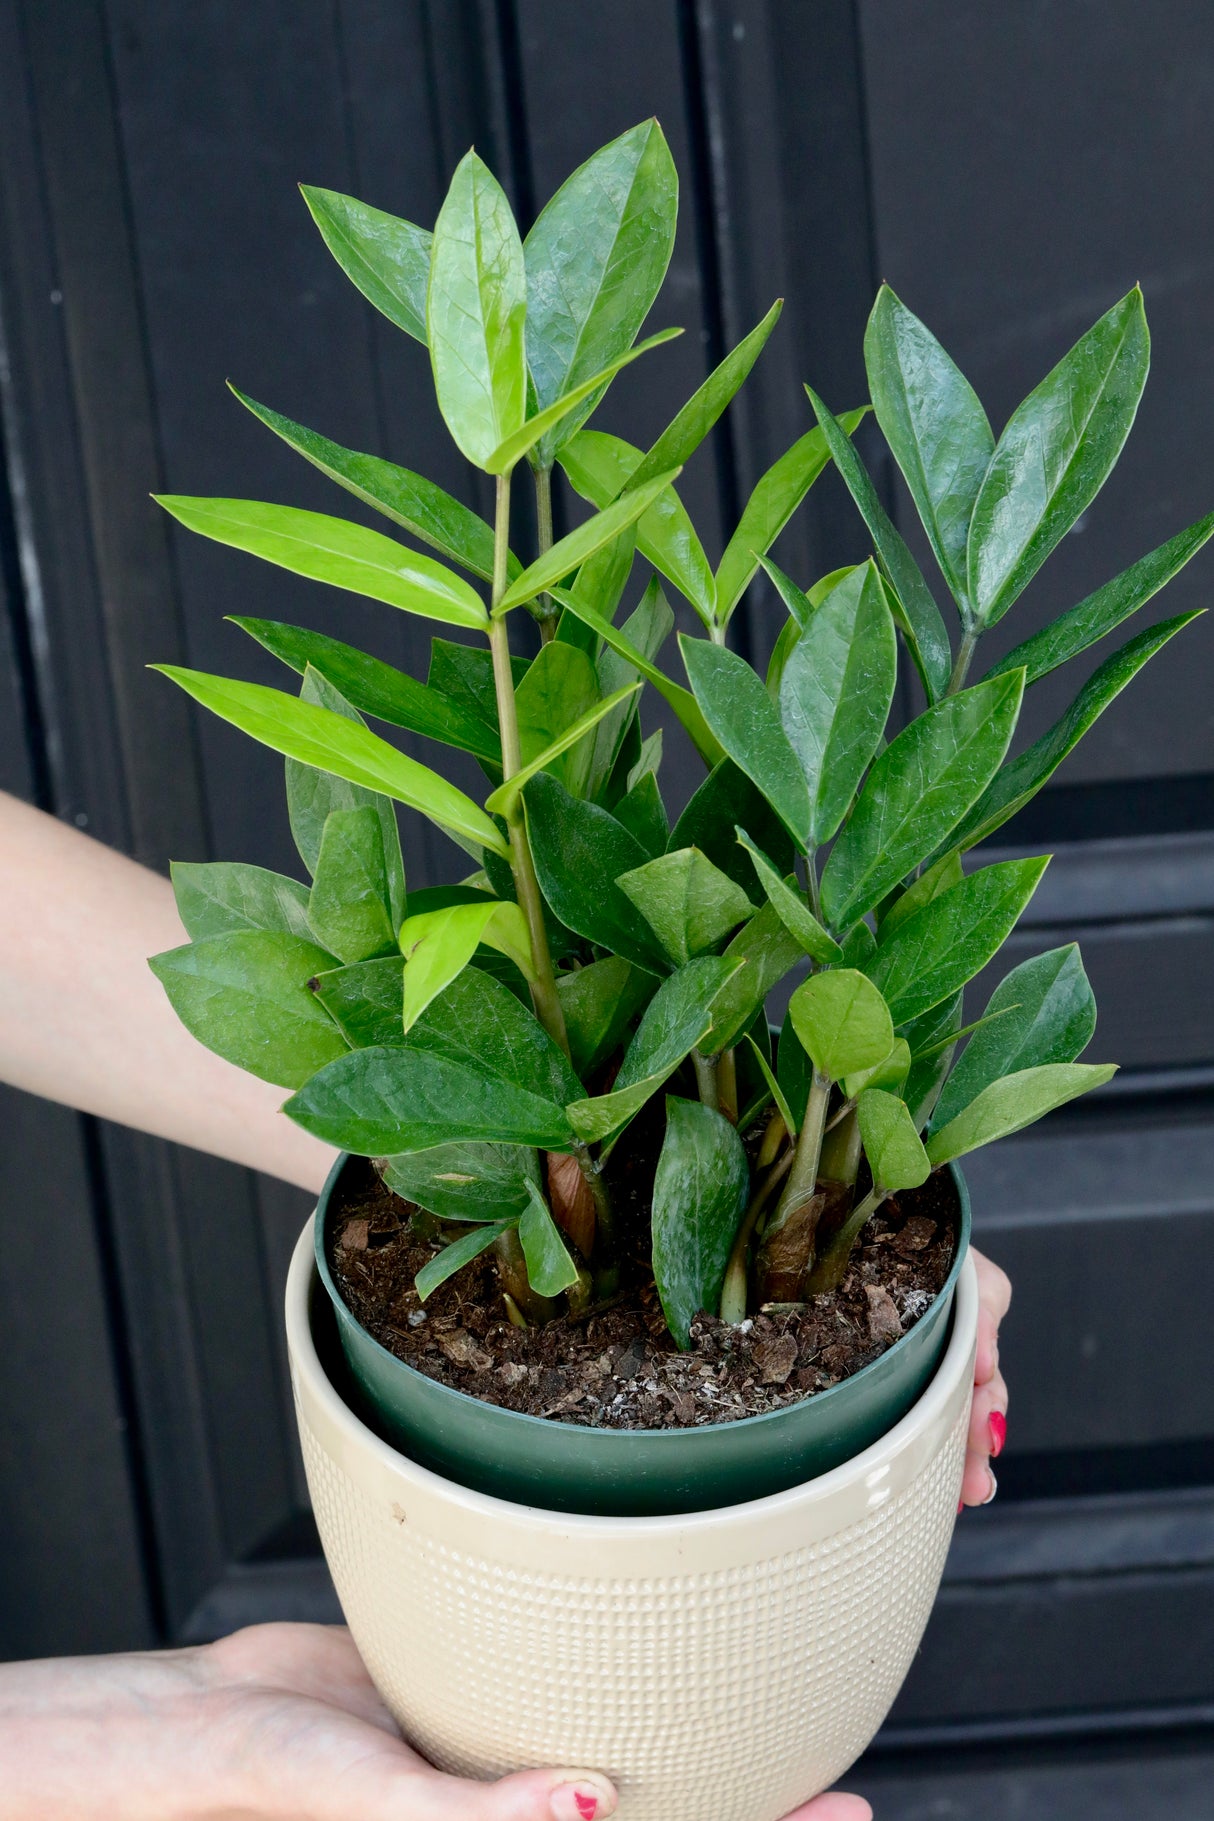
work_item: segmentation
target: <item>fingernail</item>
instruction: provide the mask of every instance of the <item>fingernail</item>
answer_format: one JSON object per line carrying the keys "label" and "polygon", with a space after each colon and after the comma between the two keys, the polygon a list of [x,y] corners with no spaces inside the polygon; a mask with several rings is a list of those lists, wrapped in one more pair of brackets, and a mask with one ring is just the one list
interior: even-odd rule
{"label": "fingernail", "polygon": [[982,1502],[983,1505],[988,1505],[995,1499],[998,1488],[997,1481],[994,1473],[988,1470],[988,1476],[990,1480],[990,1489],[986,1497]]}
{"label": "fingernail", "polygon": [[963,1498],[960,1498],[958,1503],[957,1510],[958,1515],[965,1510],[965,1502]]}
{"label": "fingernail", "polygon": [[992,1458],[997,1458],[1002,1452],[1006,1441],[1007,1429],[1007,1418],[1002,1412],[995,1410],[990,1413],[988,1420],[988,1425],[991,1441],[991,1446],[990,1450]]}
{"label": "fingernail", "polygon": [[561,1785],[551,1792],[550,1809],[555,1821],[596,1821],[596,1817],[607,1817],[613,1805],[607,1802],[602,1791],[583,1783],[576,1785]]}

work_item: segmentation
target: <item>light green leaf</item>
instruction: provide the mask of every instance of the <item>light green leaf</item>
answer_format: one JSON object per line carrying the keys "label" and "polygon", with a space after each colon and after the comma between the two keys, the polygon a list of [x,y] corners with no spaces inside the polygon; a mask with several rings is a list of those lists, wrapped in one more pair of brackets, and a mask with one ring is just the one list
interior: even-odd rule
{"label": "light green leaf", "polygon": [[[706,625],[712,621],[715,603],[715,583],[710,565],[688,515],[673,486],[660,494],[636,523],[637,549],[689,600]],[[601,510],[623,493],[643,458],[641,450],[619,438],[599,431],[583,430],[561,449],[559,461],[575,490]]]}
{"label": "light green leaf", "polygon": [[331,954],[347,965],[370,959],[394,947],[396,940],[380,817],[373,806],[331,811],[326,820],[307,911],[313,937]]}
{"label": "light green leaf", "polygon": [[537,1294],[554,1298],[578,1282],[578,1269],[566,1246],[539,1188],[529,1183],[528,1201],[519,1220],[518,1235],[526,1263],[529,1282]]}
{"label": "light green leaf", "polygon": [[673,479],[678,469],[665,473],[629,492],[558,541],[523,572],[504,594],[494,612],[499,616],[549,590],[593,554],[641,516]]}
{"label": "light green leaf", "polygon": [[484,630],[489,616],[474,587],[448,568],[366,527],[326,515],[258,501],[156,495],[158,502],[187,528],[296,573],[441,622]]}
{"label": "light green leaf", "polygon": [[761,885],[772,907],[785,927],[804,952],[825,965],[842,959],[842,950],[809,910],[799,889],[787,882],[745,832],[739,828],[736,832],[738,840],[749,852]]}
{"label": "light green leaf", "polygon": [[671,327],[648,338],[636,347],[620,355],[597,374],[573,387],[558,400],[525,421],[519,429],[504,439],[484,465],[491,474],[508,473],[520,459],[577,413],[577,407],[588,398],[596,403],[615,374],[638,358],[682,334],[682,328]]}
{"label": "light green leaf", "polygon": [[797,843],[804,849],[809,836],[810,806],[802,770],[763,682],[743,658],[707,640],[680,635],[679,642],[691,686],[709,727],[726,752],[769,801]]}
{"label": "light green leaf", "polygon": [[517,1223],[512,1219],[491,1224],[463,1235],[447,1246],[417,1273],[414,1285],[420,1300],[424,1301],[439,1285],[491,1247],[501,1235]]}
{"label": "light green leaf", "polygon": [[655,1175],[652,1211],[653,1271],[669,1330],[681,1350],[690,1348],[690,1325],[701,1310],[716,1315],[731,1248],[745,1210],[749,1191],[749,1170],[743,1146],[734,1126],[719,1113],[697,1102],[671,1097],[666,1101],[666,1132]]}
{"label": "light green leaf", "polygon": [[302,195],[331,253],[364,296],[396,325],[422,343],[426,343],[425,306],[432,236],[427,230],[336,192],[301,184]]}
{"label": "light green leaf", "polygon": [[[575,747],[607,716],[639,690],[641,686],[639,681],[614,692],[588,709],[547,747],[540,752],[486,799],[486,809],[507,816],[523,788],[537,772],[554,770],[554,762]],[[558,648],[553,642],[545,649],[553,650]],[[574,778],[570,782],[585,781]]]}
{"label": "light green leaf", "polygon": [[630,488],[638,488],[654,477],[671,469],[681,468],[708,435],[748,376],[782,311],[782,300],[777,300],[763,319],[725,358],[696,391],[652,446],[631,478]]}
{"label": "light green leaf", "polygon": [[308,939],[312,936],[307,917],[308,889],[295,880],[258,867],[236,863],[173,863],[170,869],[178,913],[191,940],[251,929],[274,930]]}
{"label": "light green leaf", "polygon": [[522,243],[504,191],[475,151],[468,151],[457,168],[435,225],[426,302],[426,325],[439,409],[460,451],[478,467],[486,468],[503,442],[521,428],[525,420],[527,382],[525,348],[526,287]]}
{"label": "light green leaf", "polygon": [[866,976],[852,969],[836,969],[809,977],[790,996],[788,1015],[798,1039],[818,1072],[834,1081],[883,1062],[894,1046],[894,1031],[890,1012],[880,991]]}
{"label": "light green leaf", "polygon": [[823,578],[806,594],[768,558],[761,558],[761,562],[789,611],[789,616],[778,636],[769,661],[766,679],[767,691],[778,704],[780,686],[787,661],[814,611],[839,583],[854,572],[855,564],[841,567]]}
{"label": "light green leaf", "polygon": [[917,878],[903,891],[878,912],[880,937],[885,940],[910,916],[930,903],[942,893],[961,883],[964,877],[960,853],[953,848]]}
{"label": "light green leaf", "polygon": [[901,1096],[909,1075],[912,1061],[910,1046],[905,1038],[897,1037],[887,1057],[881,1063],[846,1076],[843,1083],[844,1092],[849,1099],[854,1099],[867,1089],[884,1089]]}
{"label": "light green leaf", "polygon": [[696,955],[714,947],[731,930],[753,913],[753,906],[744,891],[716,867],[694,846],[675,850],[617,877],[617,884],[635,904],[673,962],[680,967]]}
{"label": "light green leaf", "polygon": [[300,1087],[318,1068],[347,1053],[346,1041],[308,987],[309,978],[332,966],[333,957],[313,943],[278,931],[244,930],[211,937],[152,957],[149,963],[182,1023],[203,1045],[248,1072],[282,1087]]}
{"label": "light green leaf", "polygon": [[501,908],[495,899],[487,899],[483,904],[451,906],[406,918],[400,932],[400,948],[405,960],[403,1024],[407,1033],[427,1006],[462,972],[478,947],[490,922]]}
{"label": "light green leaf", "polygon": [[990,627],[1000,619],[1095,496],[1115,464],[1132,425],[1147,376],[1150,344],[1141,292],[1137,286],[1090,329],[1012,415],[993,454],[974,507],[968,541],[967,562],[970,599],[979,624]]}
{"label": "light green leaf", "polygon": [[1071,1063],[1036,1066],[991,1082],[960,1114],[929,1137],[926,1151],[934,1168],[1028,1126],[1052,1110],[1107,1082],[1116,1072],[1116,1065],[1087,1065]]}
{"label": "light green leaf", "polygon": [[445,1220],[478,1223],[516,1220],[529,1203],[529,1188],[539,1183],[539,1164],[536,1150],[523,1146],[456,1142],[383,1160],[382,1178],[397,1194]]}
{"label": "light green leaf", "polygon": [[717,1054],[737,1041],[763,1007],[770,992],[802,958],[800,945],[790,934],[771,904],[765,904],[732,939],[721,958],[738,969],[714,1002],[712,1033],[698,1045],[705,1054]]}
{"label": "light green leaf", "polygon": [[928,1178],[931,1166],[905,1103],[895,1094],[871,1087],[860,1094],[857,1104],[857,1117],[874,1184],[889,1192],[918,1186]]}

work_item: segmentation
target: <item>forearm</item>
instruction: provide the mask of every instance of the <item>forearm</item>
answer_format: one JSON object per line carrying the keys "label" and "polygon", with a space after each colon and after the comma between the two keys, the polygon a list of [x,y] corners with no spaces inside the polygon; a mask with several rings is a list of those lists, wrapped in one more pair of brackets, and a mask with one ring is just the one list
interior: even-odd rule
{"label": "forearm", "polygon": [[274,1175],[309,1189],[319,1189],[335,1154],[279,1113],[286,1091],[244,1073],[203,1048],[181,1026],[147,964],[148,956],[186,941],[168,881],[35,810],[0,793],[0,1078],[19,1088]]}

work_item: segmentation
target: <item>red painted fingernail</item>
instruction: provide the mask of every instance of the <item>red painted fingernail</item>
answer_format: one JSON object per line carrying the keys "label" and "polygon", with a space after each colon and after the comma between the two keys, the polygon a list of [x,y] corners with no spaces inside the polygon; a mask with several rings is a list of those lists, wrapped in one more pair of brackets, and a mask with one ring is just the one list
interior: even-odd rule
{"label": "red painted fingernail", "polygon": [[582,1821],[593,1821],[598,1809],[598,1803],[596,1797],[575,1792],[575,1802]]}
{"label": "red painted fingernail", "polygon": [[958,1501],[957,1512],[959,1514],[965,1510],[965,1502],[963,1498]]}
{"label": "red painted fingernail", "polygon": [[1007,1421],[1005,1415],[997,1410],[991,1412],[988,1419],[988,1426],[991,1439],[991,1458],[998,1458],[1002,1452],[1005,1444],[1007,1432]]}

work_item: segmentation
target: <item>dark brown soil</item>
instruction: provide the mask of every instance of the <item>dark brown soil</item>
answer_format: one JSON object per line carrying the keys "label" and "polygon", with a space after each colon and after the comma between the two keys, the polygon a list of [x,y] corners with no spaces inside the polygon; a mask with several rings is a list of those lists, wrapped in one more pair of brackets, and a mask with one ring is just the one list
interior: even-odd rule
{"label": "dark brown soil", "polygon": [[[619,1428],[674,1428],[724,1422],[776,1410],[834,1385],[876,1359],[924,1314],[949,1274],[955,1247],[956,1192],[947,1173],[934,1174],[922,1187],[890,1199],[864,1229],[840,1288],[795,1311],[761,1314],[735,1328],[705,1314],[693,1325],[693,1350],[679,1353],[670,1337],[638,1242],[622,1295],[606,1308],[523,1330],[506,1321],[491,1253],[463,1269],[430,1295],[424,1309],[412,1285],[416,1273],[434,1254],[437,1242],[414,1230],[414,1208],[387,1188],[367,1163],[347,1166],[328,1221],[330,1264],[345,1301],[368,1332],[396,1356],[437,1381],[496,1405],[573,1424]],[[633,1207],[633,1231],[643,1233],[645,1209]]]}

